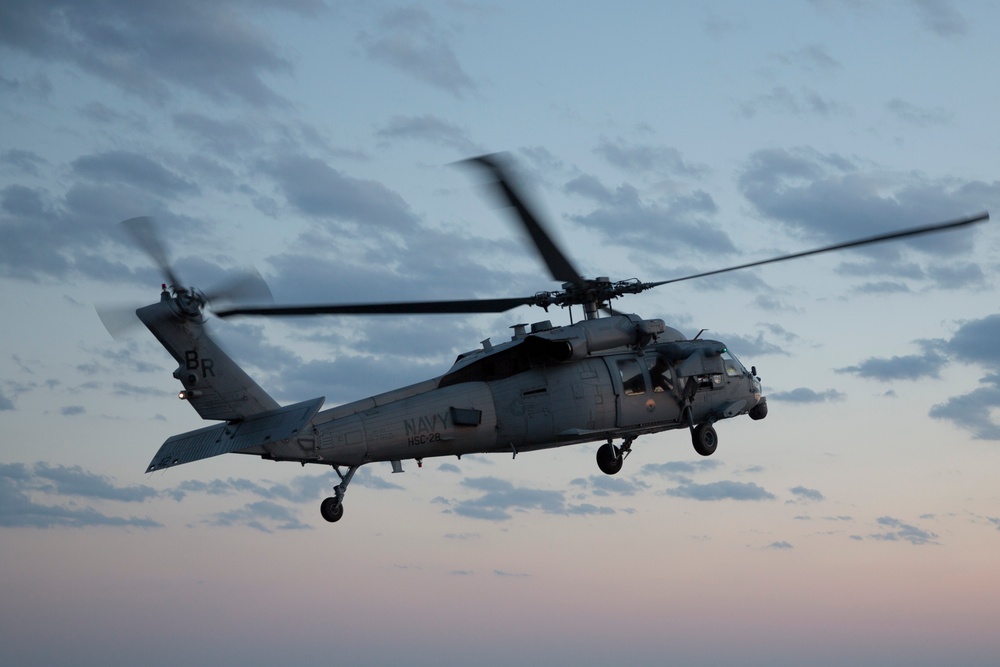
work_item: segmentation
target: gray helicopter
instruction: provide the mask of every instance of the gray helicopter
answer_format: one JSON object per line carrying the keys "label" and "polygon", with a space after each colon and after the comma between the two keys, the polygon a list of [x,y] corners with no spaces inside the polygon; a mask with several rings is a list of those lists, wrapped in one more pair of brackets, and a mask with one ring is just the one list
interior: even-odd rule
{"label": "gray helicopter", "polygon": [[583,320],[556,327],[549,320],[514,325],[512,338],[496,345],[487,338],[478,349],[461,354],[443,376],[322,411],[324,396],[282,407],[240,368],[205,332],[205,306],[212,300],[261,302],[266,291],[237,286],[212,295],[183,285],[166,261],[166,254],[148,218],[134,218],[123,223],[163,271],[166,280],[159,301],[134,312],[179,364],[173,375],[183,386],[178,396],[214,425],[168,438],[147,468],[147,473],[227,453],[249,454],[270,460],[328,465],[341,481],[321,504],[321,515],[330,523],[342,519],[345,493],[358,468],[372,462],[391,462],[393,472],[402,472],[402,461],[480,453],[517,453],[601,441],[596,453],[597,466],[608,475],[619,473],[638,436],[676,429],[689,429],[695,451],[704,457],[715,453],[719,441],[714,423],[744,414],[756,421],[767,417],[767,405],[755,367],[748,370],[721,341],[686,336],[661,320],[614,312],[609,306],[614,299],[672,283],[843,249],[949,230],[988,220],[988,212],[940,224],[917,227],[660,282],[584,278],[552,240],[515,185],[503,155],[488,155],[469,160],[491,173],[501,202],[514,210],[560,289],[522,297],[474,300],[320,305],[251,305],[215,310],[218,317],[466,313],[500,313],[519,306],[582,308]]}

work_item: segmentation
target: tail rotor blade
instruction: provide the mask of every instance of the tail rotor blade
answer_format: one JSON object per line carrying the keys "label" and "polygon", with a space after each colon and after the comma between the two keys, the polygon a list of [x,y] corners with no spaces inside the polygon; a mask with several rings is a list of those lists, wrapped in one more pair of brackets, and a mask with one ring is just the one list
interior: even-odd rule
{"label": "tail rotor blade", "polygon": [[273,296],[268,286],[259,272],[252,268],[248,268],[214,288],[203,293],[208,302],[218,304],[224,303],[231,304],[270,304],[274,302]]}
{"label": "tail rotor blade", "polygon": [[172,287],[180,287],[182,284],[170,266],[164,247],[149,216],[140,216],[123,221],[121,224],[137,243],[153,260],[163,275],[168,285]]}

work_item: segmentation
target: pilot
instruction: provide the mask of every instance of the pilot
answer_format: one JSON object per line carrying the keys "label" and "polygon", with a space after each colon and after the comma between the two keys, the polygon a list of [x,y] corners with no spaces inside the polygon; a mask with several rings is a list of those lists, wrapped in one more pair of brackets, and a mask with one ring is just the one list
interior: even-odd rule
{"label": "pilot", "polygon": [[673,390],[673,386],[671,380],[671,374],[669,366],[663,357],[657,355],[654,363],[649,370],[654,392],[664,392]]}

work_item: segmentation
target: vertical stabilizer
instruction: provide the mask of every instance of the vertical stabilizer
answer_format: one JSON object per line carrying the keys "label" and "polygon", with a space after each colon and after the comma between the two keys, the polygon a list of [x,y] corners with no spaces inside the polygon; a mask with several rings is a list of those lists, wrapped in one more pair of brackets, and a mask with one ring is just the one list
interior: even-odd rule
{"label": "vertical stabilizer", "polygon": [[277,409],[279,405],[226,354],[209,336],[204,327],[204,319],[200,307],[192,308],[189,302],[196,297],[189,294],[180,294],[174,298],[164,289],[160,302],[138,309],[135,313],[179,364],[173,375],[183,384],[180,396],[189,401],[203,419],[235,421],[243,420],[255,414]]}

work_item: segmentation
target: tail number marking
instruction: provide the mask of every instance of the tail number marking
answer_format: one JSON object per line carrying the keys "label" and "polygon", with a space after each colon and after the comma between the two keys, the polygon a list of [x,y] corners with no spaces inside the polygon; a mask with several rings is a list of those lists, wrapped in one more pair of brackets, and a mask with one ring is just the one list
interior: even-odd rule
{"label": "tail number marking", "polygon": [[200,369],[202,379],[210,376],[215,377],[213,360],[209,358],[200,358],[196,350],[189,350],[184,353],[186,369],[190,371],[197,371]]}

